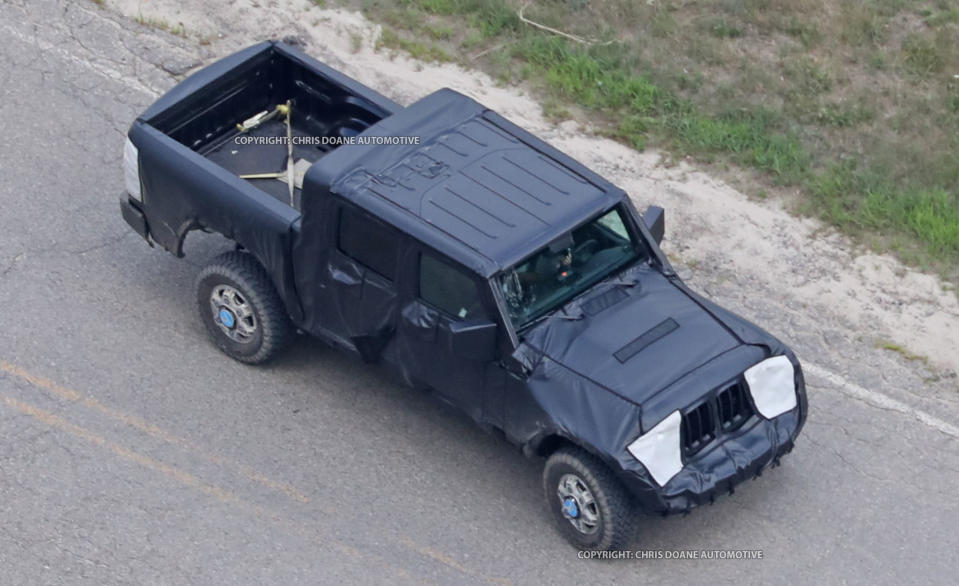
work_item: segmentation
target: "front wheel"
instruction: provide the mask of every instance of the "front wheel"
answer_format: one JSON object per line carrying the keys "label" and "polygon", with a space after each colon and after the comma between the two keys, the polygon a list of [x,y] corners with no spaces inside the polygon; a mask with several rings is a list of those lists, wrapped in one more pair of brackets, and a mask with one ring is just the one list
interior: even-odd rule
{"label": "front wheel", "polygon": [[251,255],[238,252],[229,252],[216,257],[196,278],[196,291],[199,313],[213,341],[224,353],[241,362],[252,364],[263,363],[273,358],[287,345],[293,334],[294,328],[276,291],[264,269]]}
{"label": "front wheel", "polygon": [[545,497],[560,531],[571,543],[582,550],[601,551],[621,550],[625,548],[630,538],[634,509],[632,498],[607,466],[590,454],[579,448],[564,448],[554,453],[548,458],[543,472]]}

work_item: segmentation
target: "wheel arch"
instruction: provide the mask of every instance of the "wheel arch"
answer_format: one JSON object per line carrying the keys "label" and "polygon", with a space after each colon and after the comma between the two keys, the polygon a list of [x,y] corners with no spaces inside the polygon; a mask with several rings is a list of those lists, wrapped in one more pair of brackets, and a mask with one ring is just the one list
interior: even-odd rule
{"label": "wheel arch", "polygon": [[587,442],[581,440],[561,430],[553,429],[538,433],[524,443],[522,449],[524,454],[528,457],[547,458],[554,453],[564,448],[576,448],[581,449],[599,459],[617,474],[621,469],[615,459],[599,450]]}
{"label": "wheel arch", "polygon": [[160,243],[166,250],[178,258],[185,258],[184,246],[189,234],[196,232],[202,232],[210,234],[218,234],[235,245],[236,251],[248,255],[263,269],[280,297],[289,316],[296,324],[304,319],[293,277],[293,264],[288,245],[280,248],[287,251],[279,254],[274,251],[270,254],[269,242],[255,241],[251,245],[241,240],[238,234],[231,234],[205,226],[198,221],[190,220],[182,225],[177,231],[172,243]]}
{"label": "wheel arch", "polygon": [[589,443],[581,440],[559,429],[554,429],[541,432],[532,437],[522,444],[522,451],[527,458],[541,458],[546,459],[561,449],[568,448],[580,449],[591,455],[607,466],[614,475],[625,482],[630,478],[628,472],[612,455],[605,453]]}

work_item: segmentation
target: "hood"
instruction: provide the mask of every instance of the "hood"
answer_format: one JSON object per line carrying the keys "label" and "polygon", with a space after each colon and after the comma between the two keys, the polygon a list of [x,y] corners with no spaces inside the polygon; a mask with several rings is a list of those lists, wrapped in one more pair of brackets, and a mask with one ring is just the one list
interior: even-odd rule
{"label": "hood", "polygon": [[565,306],[565,317],[557,314],[545,320],[526,333],[525,342],[557,363],[630,400],[642,403],[683,376],[722,354],[740,345],[741,341],[720,322],[660,272],[645,264],[622,275],[619,279],[636,279],[636,284],[631,286],[607,282],[597,285],[594,290]]}

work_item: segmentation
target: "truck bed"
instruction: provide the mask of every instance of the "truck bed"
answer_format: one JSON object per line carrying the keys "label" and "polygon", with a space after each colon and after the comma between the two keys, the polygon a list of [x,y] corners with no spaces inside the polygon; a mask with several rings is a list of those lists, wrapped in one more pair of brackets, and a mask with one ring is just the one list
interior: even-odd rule
{"label": "truck bed", "polygon": [[[238,175],[286,170],[286,145],[240,144],[233,140],[239,133],[237,125],[265,110],[270,111],[290,100],[294,135],[302,137],[349,137],[402,109],[398,104],[284,43],[266,41],[219,60],[188,77],[157,100],[133,124],[128,135],[138,169],[141,196],[122,201],[126,215],[141,227],[143,237],[180,257],[186,235],[194,229],[222,234],[253,254],[269,273],[291,316],[300,314],[293,282],[291,252],[302,217],[298,189],[292,208],[287,185],[277,179],[243,180]],[[333,150],[332,146],[295,145],[294,156],[314,163]],[[255,136],[285,136],[285,122],[280,117],[250,132]]]}
{"label": "truck bed", "polygon": [[[226,139],[212,145],[201,153],[209,160],[238,176],[257,173],[285,172],[288,158],[287,148],[285,144],[238,144],[233,140],[239,133],[228,133]],[[288,184],[275,178],[247,179],[252,185],[285,203],[290,203]],[[245,134],[254,139],[264,138],[273,139],[286,137],[286,121],[274,119]],[[294,144],[293,153],[294,161],[305,159],[311,163],[315,162],[336,147],[305,144]],[[295,116],[291,127],[295,143],[297,139],[309,139],[315,136],[304,124],[297,124]],[[300,211],[301,189],[295,188],[293,206]]]}
{"label": "truck bed", "polygon": [[[236,139],[286,137],[286,124],[282,117],[274,118],[247,132],[241,132],[237,125],[261,112],[270,111],[289,100],[292,107],[292,134],[302,142],[294,145],[294,161],[302,159],[312,163],[334,149],[337,141],[329,141],[325,144],[302,144],[356,135],[390,113],[339,84],[326,75],[284,51],[275,50],[263,52],[220,75],[151,121],[151,125],[173,139],[235,175],[261,173],[286,172],[288,148],[284,142],[243,144]],[[277,179],[247,179],[257,189],[287,204],[291,204],[287,184]],[[299,209],[300,189],[295,190],[294,208]]]}

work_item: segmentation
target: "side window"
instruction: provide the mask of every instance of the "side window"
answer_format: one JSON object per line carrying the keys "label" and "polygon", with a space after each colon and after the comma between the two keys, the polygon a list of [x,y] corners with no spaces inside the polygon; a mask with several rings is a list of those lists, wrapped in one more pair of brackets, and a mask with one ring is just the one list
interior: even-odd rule
{"label": "side window", "polygon": [[339,216],[338,237],[337,247],[340,251],[389,280],[395,280],[397,268],[397,260],[400,244],[398,232],[389,226],[355,210],[341,207]]}
{"label": "side window", "polygon": [[599,223],[607,228],[620,237],[625,241],[629,241],[631,239],[627,228],[621,215],[621,212],[617,209],[612,213],[608,213],[598,219]]}
{"label": "side window", "polygon": [[461,270],[429,254],[420,254],[419,295],[422,299],[457,319],[462,320],[479,317],[485,314],[480,298],[476,282],[467,274]]}

